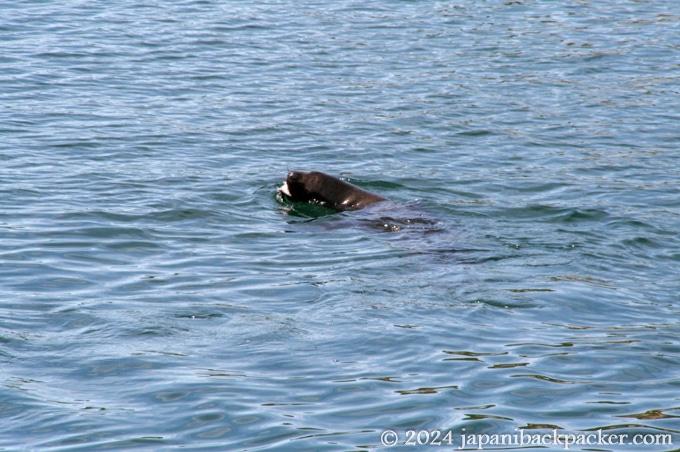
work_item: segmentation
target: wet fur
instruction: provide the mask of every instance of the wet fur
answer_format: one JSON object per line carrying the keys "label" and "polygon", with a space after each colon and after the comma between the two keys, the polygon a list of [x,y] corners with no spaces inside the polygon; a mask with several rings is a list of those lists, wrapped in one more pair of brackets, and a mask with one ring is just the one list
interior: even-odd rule
{"label": "wet fur", "polygon": [[388,199],[367,191],[335,177],[319,172],[305,172],[290,171],[283,186],[279,188],[279,192],[286,198],[295,202],[315,202],[338,211],[358,210],[377,202],[385,201]]}

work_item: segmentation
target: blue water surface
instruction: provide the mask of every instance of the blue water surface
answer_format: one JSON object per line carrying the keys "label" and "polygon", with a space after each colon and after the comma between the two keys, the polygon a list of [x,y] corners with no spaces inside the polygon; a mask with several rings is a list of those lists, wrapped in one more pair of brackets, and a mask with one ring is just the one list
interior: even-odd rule
{"label": "blue water surface", "polygon": [[[501,435],[554,435],[558,442],[487,444],[483,449],[564,450],[566,435],[616,435],[620,442],[571,444],[569,450],[678,450],[680,437],[680,3],[674,1],[349,1],[324,2],[187,0],[168,2],[74,0],[5,2],[0,13],[0,450],[415,450],[477,449]],[[275,193],[289,169],[326,171],[391,200],[361,211],[331,214],[320,207],[283,202]],[[438,430],[444,443],[431,444]]]}

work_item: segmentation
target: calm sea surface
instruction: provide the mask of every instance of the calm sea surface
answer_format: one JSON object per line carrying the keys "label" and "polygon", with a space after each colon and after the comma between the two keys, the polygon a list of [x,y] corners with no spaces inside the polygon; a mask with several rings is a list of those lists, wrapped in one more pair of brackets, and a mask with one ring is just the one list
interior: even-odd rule
{"label": "calm sea surface", "polygon": [[[0,10],[0,450],[227,450],[338,451],[389,450],[532,449],[573,450],[678,450],[680,444],[680,3],[675,0],[459,1],[103,1],[3,1]],[[289,169],[326,171],[391,199],[379,208],[333,215],[314,206],[285,204],[275,193]]]}

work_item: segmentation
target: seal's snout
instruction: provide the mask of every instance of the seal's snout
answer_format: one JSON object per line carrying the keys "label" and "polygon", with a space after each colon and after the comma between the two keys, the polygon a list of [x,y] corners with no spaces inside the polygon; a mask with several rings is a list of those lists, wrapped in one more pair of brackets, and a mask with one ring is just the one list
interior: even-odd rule
{"label": "seal's snout", "polygon": [[282,185],[277,189],[278,193],[279,193],[284,196],[289,198],[292,197],[289,186],[287,181],[284,181]]}

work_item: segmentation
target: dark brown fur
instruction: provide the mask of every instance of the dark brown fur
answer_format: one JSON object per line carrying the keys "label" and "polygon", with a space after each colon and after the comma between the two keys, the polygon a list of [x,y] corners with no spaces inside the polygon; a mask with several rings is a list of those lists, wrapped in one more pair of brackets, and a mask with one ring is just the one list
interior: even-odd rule
{"label": "dark brown fur", "polygon": [[302,172],[292,171],[287,174],[286,184],[278,190],[290,201],[309,202],[316,202],[337,211],[357,210],[374,203],[388,200],[383,197],[369,192],[337,178],[320,172]]}

